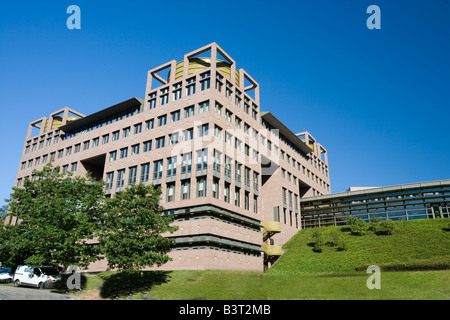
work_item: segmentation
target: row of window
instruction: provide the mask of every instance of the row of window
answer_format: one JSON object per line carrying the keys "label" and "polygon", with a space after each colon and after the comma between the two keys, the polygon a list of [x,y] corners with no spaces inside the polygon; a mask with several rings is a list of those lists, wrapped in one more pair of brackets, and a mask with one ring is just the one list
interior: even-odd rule
{"label": "row of window", "polygon": [[[245,187],[252,187],[251,183],[253,178],[253,187],[255,191],[259,190],[259,173],[254,171],[238,162],[234,160],[234,166],[235,170],[234,179],[238,183],[244,182]],[[208,149],[204,148],[196,151],[196,161],[195,170],[204,170],[208,168]],[[180,171],[183,174],[192,172],[192,162],[193,152],[187,152],[180,156],[181,160]],[[175,176],[177,172],[177,168],[178,156],[173,156],[166,159],[166,163],[167,177]],[[164,161],[163,159],[153,162],[153,180],[157,180],[162,178]],[[147,183],[150,178],[150,163],[145,163],[141,168],[140,182]],[[214,149],[213,156],[213,170],[221,173],[221,152]],[[232,159],[229,157],[225,157],[225,163],[223,172],[225,176],[231,178],[232,172]],[[117,151],[114,151],[109,154],[109,161],[113,161],[117,159]],[[129,183],[133,183],[136,182],[137,172],[133,171],[130,177]],[[124,148],[120,150],[120,158],[126,157],[128,153],[128,148]],[[139,153],[139,145],[138,145],[132,147],[132,153]],[[112,189],[112,184],[107,184],[107,189]],[[144,146],[144,151],[148,150]]]}
{"label": "row of window", "polygon": [[[183,94],[183,84],[181,80],[172,85],[154,91],[148,94],[148,109],[156,108],[158,100],[160,107],[168,103],[169,103],[169,97],[171,93],[171,101],[176,101],[182,98]],[[233,100],[233,86],[231,82],[225,80],[225,87],[224,84],[224,78],[218,71],[216,74],[215,88],[217,91],[225,93],[226,98],[231,101]],[[251,115],[254,120],[258,120],[258,108],[256,104],[251,102],[250,98],[244,93],[244,112]],[[197,89],[197,77],[194,76],[186,80],[184,92],[185,97],[195,94]],[[209,70],[199,75],[199,87],[198,85],[199,92],[210,88],[211,78]],[[242,103],[242,91],[235,89],[234,99],[235,105],[240,108]]]}
{"label": "row of window", "polygon": [[[184,179],[180,180],[180,200],[187,200],[193,198],[198,198],[205,197],[210,193],[214,198],[223,200],[229,204],[231,201],[231,184],[227,182],[223,182],[223,189],[219,178],[214,177],[213,182],[212,189],[208,191],[207,184],[207,176],[203,175],[195,178],[196,189],[195,190],[195,195],[191,195],[191,179]],[[128,184],[141,183],[148,183],[150,178],[150,163],[145,163],[140,166],[140,170],[138,173],[138,166],[128,167],[128,178],[126,175],[126,169],[122,169],[115,171],[106,173],[106,188],[107,194],[111,192],[115,184],[116,191],[121,191],[125,185],[126,180]],[[247,210],[253,210],[254,213],[258,213],[258,197],[256,194],[250,195],[250,192],[246,191],[242,192],[241,187],[235,186],[233,200],[235,206],[242,207]],[[167,182],[165,190],[165,202],[171,202],[175,201],[175,189],[178,183],[174,182]],[[153,178],[158,179],[162,177],[163,160],[154,161],[154,169]],[[167,166],[167,176],[176,175],[176,158],[169,158]],[[253,206],[250,208],[250,199],[253,199]]]}
{"label": "row of window", "polygon": [[[324,181],[308,169],[306,169],[307,173],[307,177],[310,178],[318,184],[320,185],[320,187],[325,189],[330,192],[329,184]],[[290,171],[286,171],[286,169],[282,168],[281,170],[281,174],[282,178],[286,179],[290,182],[293,182],[296,186],[297,184],[297,177],[289,172]],[[315,189],[313,189],[314,191],[314,196],[317,195],[321,195],[318,191],[316,195]],[[306,167],[302,166],[303,170],[303,174],[305,174],[305,168]]]}
{"label": "row of window", "polygon": [[[77,172],[78,162],[73,162],[75,163],[67,164],[62,166],[62,173],[67,173],[69,170],[70,168],[70,172]],[[19,178],[17,180],[16,186],[18,187],[21,187],[24,180],[30,178],[30,176],[25,176],[27,177]],[[33,181],[37,178],[36,177],[35,175],[31,175],[31,181]]]}

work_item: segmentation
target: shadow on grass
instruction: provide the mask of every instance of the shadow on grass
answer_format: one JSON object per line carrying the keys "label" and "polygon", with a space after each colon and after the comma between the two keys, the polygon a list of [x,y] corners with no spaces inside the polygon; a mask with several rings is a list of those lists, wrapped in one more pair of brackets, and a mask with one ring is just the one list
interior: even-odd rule
{"label": "shadow on grass", "polygon": [[171,271],[154,271],[132,272],[123,271],[107,275],[98,275],[104,280],[100,294],[102,298],[115,298],[126,295],[135,294],[144,291],[150,291],[154,285],[160,285],[169,281]]}

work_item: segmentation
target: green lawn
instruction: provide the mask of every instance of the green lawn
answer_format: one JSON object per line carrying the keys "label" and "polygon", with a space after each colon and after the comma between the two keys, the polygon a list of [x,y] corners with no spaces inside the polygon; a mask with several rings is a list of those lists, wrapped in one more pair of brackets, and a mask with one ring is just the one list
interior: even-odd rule
{"label": "green lawn", "polygon": [[[420,220],[395,223],[395,232],[391,235],[380,235],[370,230],[361,236],[351,234],[347,227],[330,227],[321,229],[324,246],[322,252],[315,252],[313,245],[313,229],[300,230],[283,248],[287,250],[268,272],[218,271],[220,270],[147,272],[132,281],[120,274],[112,272],[105,272],[85,277],[83,295],[93,298],[97,288],[102,287],[103,296],[110,297],[130,298],[131,290],[133,299],[188,300],[206,299],[211,300],[267,300],[334,299],[341,300],[352,299],[401,299],[406,300],[421,299],[450,300],[450,219],[437,219],[435,220]],[[369,276],[365,271],[367,266],[374,264],[381,267],[381,289],[368,289],[366,283]],[[329,243],[337,239],[346,244],[346,250],[340,250]],[[408,270],[406,271],[386,271],[388,270]]]}
{"label": "green lawn", "polygon": [[[347,227],[333,227],[320,229],[325,244],[321,253],[314,252],[312,244],[314,230],[310,229],[301,230],[283,248],[288,250],[267,273],[210,270],[202,271],[171,271],[157,275],[146,272],[144,277],[157,282],[150,290],[143,288],[132,296],[136,299],[147,298],[176,300],[181,299],[193,300],[204,299],[212,300],[293,299],[336,299],[340,300],[351,299],[425,299],[450,300],[450,223],[448,219],[439,220],[421,220],[395,223],[395,232],[391,235],[380,235],[372,231],[367,231],[362,237],[351,234]],[[369,276],[365,271],[367,265],[378,264],[381,268],[381,289],[368,289],[366,283]],[[329,243],[337,237],[346,243],[346,250],[341,251]],[[114,273],[101,273],[102,280],[107,282]],[[404,269],[409,271],[384,271],[387,267]],[[408,268],[425,269],[425,271],[408,270]],[[116,286],[109,283],[109,288]]]}

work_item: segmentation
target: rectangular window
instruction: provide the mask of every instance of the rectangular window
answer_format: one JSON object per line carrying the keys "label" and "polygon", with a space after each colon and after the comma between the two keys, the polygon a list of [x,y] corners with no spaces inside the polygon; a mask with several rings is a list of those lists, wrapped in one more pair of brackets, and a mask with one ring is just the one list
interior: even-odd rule
{"label": "rectangular window", "polygon": [[175,183],[168,183],[166,187],[166,202],[172,202],[174,201],[175,187]]}
{"label": "rectangular window", "polygon": [[167,167],[167,176],[175,176],[176,174],[177,160],[177,156],[175,156],[167,159],[168,162]]}
{"label": "rectangular window", "polygon": [[204,124],[200,126],[198,126],[198,136],[199,138],[205,136],[207,136],[209,131],[209,124]]}
{"label": "rectangular window", "polygon": [[233,91],[232,88],[232,84],[227,81],[226,82],[226,95],[227,99],[231,101],[232,99],[232,95]]}
{"label": "rectangular window", "polygon": [[221,163],[222,153],[214,149],[213,151],[214,153],[214,157],[213,170],[214,170],[220,173],[221,169]]}
{"label": "rectangular window", "polygon": [[135,125],[134,126],[134,134],[136,134],[141,133],[142,129],[142,123],[140,123]]}
{"label": "rectangular window", "polygon": [[231,179],[232,167],[232,158],[228,157],[230,156],[225,156],[225,168],[224,172],[225,176],[230,177]]}
{"label": "rectangular window", "polygon": [[149,175],[150,163],[146,163],[141,165],[141,182],[144,183],[148,182],[149,178]]}
{"label": "rectangular window", "polygon": [[66,150],[66,156],[67,156],[71,155],[72,149],[72,147],[67,147]]}
{"label": "rectangular window", "polygon": [[238,117],[236,115],[235,120],[235,124],[237,128],[241,129],[242,127],[242,120]]}
{"label": "rectangular window", "polygon": [[137,145],[134,145],[131,147],[132,149],[131,155],[135,155],[139,154],[140,145],[139,144],[135,144]]}
{"label": "rectangular window", "polygon": [[112,133],[112,141],[115,141],[119,139],[119,131],[116,131]]}
{"label": "rectangular window", "polygon": [[109,172],[111,173],[107,173],[106,180],[106,184],[105,186],[106,190],[110,191],[112,189],[113,185],[114,176],[114,172]]}
{"label": "rectangular window", "polygon": [[85,141],[83,144],[83,150],[85,150],[89,149],[90,143],[90,141]]}
{"label": "rectangular window", "polygon": [[230,203],[230,185],[229,183],[225,183],[224,192],[224,198],[225,202]]}
{"label": "rectangular window", "polygon": [[148,101],[148,109],[152,109],[156,107],[156,92],[149,94],[149,98],[150,98]]}
{"label": "rectangular window", "polygon": [[95,138],[92,140],[93,144],[92,145],[93,147],[97,147],[99,144],[99,138],[97,138],[99,137]]}
{"label": "rectangular window", "polygon": [[219,198],[219,180],[215,178],[213,180],[213,197],[217,199]]}
{"label": "rectangular window", "polygon": [[176,110],[178,111],[173,112],[169,115],[171,115],[171,121],[172,123],[180,120],[180,110]]}
{"label": "rectangular window", "polygon": [[237,90],[236,89],[235,96],[235,102],[236,106],[241,107],[241,103],[242,99],[241,92]]}
{"label": "rectangular window", "polygon": [[71,165],[71,172],[75,172],[77,169],[77,162],[73,163]]}
{"label": "rectangular window", "polygon": [[181,183],[181,200],[185,200],[190,199],[190,180],[183,180]]}
{"label": "rectangular window", "polygon": [[145,141],[143,144],[143,152],[147,152],[151,150],[152,146],[152,142],[150,139],[149,141]]}
{"label": "rectangular window", "polygon": [[206,169],[207,167],[207,149],[197,150],[197,170]]}
{"label": "rectangular window", "polygon": [[47,163],[48,159],[48,155],[44,155],[42,161],[43,165],[45,163]]}
{"label": "rectangular window", "polygon": [[161,138],[157,138],[156,141],[156,149],[163,148],[165,145],[165,137],[159,137]]}
{"label": "rectangular window", "polygon": [[147,120],[145,123],[145,130],[149,130],[154,128],[154,119],[150,119],[152,120]]}
{"label": "rectangular window", "polygon": [[210,72],[206,72],[202,74],[201,73],[200,78],[201,78],[200,83],[200,90],[202,91],[210,88]]}
{"label": "rectangular window", "polygon": [[206,101],[199,104],[199,114],[201,114],[201,113],[209,111],[210,107],[209,109],[209,101]]}
{"label": "rectangular window", "polygon": [[223,76],[222,76],[218,73],[216,73],[216,89],[220,92],[221,92],[223,85]]}
{"label": "rectangular window", "polygon": [[255,194],[254,196],[253,203],[253,211],[254,213],[258,213],[258,198]]}
{"label": "rectangular window", "polygon": [[232,122],[232,112],[227,109],[226,109],[225,113],[225,117],[227,121]]}
{"label": "rectangular window", "polygon": [[117,151],[114,151],[110,152],[109,162],[110,161],[115,161],[117,156]]}
{"label": "rectangular window", "polygon": [[195,77],[188,79],[186,82],[186,96],[188,96],[192,94],[195,94],[195,92],[196,78]]}
{"label": "rectangular window", "polygon": [[189,141],[193,139],[193,128],[189,128],[191,129],[183,130],[183,141]]}
{"label": "rectangular window", "polygon": [[259,174],[257,172],[253,172],[253,186],[254,190],[258,190],[259,188]]}
{"label": "rectangular window", "polygon": [[244,194],[244,208],[247,210],[249,210],[250,207],[249,200],[250,202],[249,198],[249,194],[250,193],[246,192]]}
{"label": "rectangular window", "polygon": [[195,109],[194,106],[190,106],[185,108],[184,107],[185,113],[185,118],[188,118],[194,116],[194,112],[195,114],[194,109]]}
{"label": "rectangular window", "polygon": [[236,161],[235,164],[235,181],[239,183],[241,182],[241,168],[242,164],[241,164]]}
{"label": "rectangular window", "polygon": [[236,187],[235,188],[235,206],[240,207],[240,188]]}
{"label": "rectangular window", "polygon": [[121,158],[126,158],[128,154],[128,147],[120,149],[120,158],[123,159]]}
{"label": "rectangular window", "polygon": [[215,125],[214,130],[214,134],[216,138],[221,139],[222,139],[222,128],[218,127],[220,126]]}
{"label": "rectangular window", "polygon": [[222,115],[223,106],[217,102],[215,104],[215,112],[220,115]]}
{"label": "rectangular window", "polygon": [[109,134],[105,135],[102,137],[102,144],[107,144],[109,141]]}
{"label": "rectangular window", "polygon": [[181,82],[174,85],[173,86],[173,101],[175,101],[181,98],[182,92],[181,93],[182,88],[182,84]]}
{"label": "rectangular window", "polygon": [[128,182],[129,186],[131,184],[135,184],[136,182],[137,170],[137,166],[134,166],[129,168],[129,177]]}
{"label": "rectangular window", "polygon": [[167,121],[167,115],[163,115],[163,116],[158,117],[158,126],[162,126],[166,125]]}
{"label": "rectangular window", "polygon": [[168,103],[169,90],[168,86],[167,88],[162,89],[160,95],[160,105],[164,105],[164,104]]}
{"label": "rectangular window", "polygon": [[159,160],[154,162],[154,174],[153,179],[160,179],[162,178],[163,166],[163,160]]}
{"label": "rectangular window", "polygon": [[182,164],[181,171],[182,173],[186,173],[191,172],[192,158],[192,152],[183,154],[182,159]]}
{"label": "rectangular window", "polygon": [[126,127],[128,128],[124,128],[123,131],[123,138],[128,137],[130,133],[130,129],[131,131],[130,127]]}
{"label": "rectangular window", "polygon": [[62,158],[64,154],[64,150],[62,149],[60,150],[58,150],[58,158]]}
{"label": "rectangular window", "polygon": [[206,177],[201,177],[197,178],[197,197],[206,197],[207,192],[206,183],[207,185]]}
{"label": "rectangular window", "polygon": [[169,135],[169,145],[171,145],[178,144],[179,140],[179,133],[174,133]]}
{"label": "rectangular window", "polygon": [[118,189],[122,188],[124,185],[125,169],[120,169],[122,170],[118,170],[118,177],[116,187]]}
{"label": "rectangular window", "polygon": [[247,167],[245,167],[244,170],[244,180],[245,186],[250,187],[250,175],[251,169]]}

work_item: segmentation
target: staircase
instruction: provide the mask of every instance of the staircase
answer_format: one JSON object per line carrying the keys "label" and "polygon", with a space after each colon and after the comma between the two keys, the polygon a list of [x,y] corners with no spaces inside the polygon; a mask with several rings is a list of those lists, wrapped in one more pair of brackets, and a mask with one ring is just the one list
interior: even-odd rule
{"label": "staircase", "polygon": [[273,239],[270,238],[275,234],[281,232],[281,226],[280,222],[261,220],[261,226],[264,230],[263,237],[263,243],[261,249],[264,254],[264,271],[267,271],[273,264],[282,254],[282,246],[277,245],[273,245]]}

